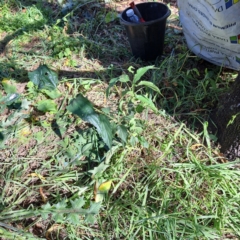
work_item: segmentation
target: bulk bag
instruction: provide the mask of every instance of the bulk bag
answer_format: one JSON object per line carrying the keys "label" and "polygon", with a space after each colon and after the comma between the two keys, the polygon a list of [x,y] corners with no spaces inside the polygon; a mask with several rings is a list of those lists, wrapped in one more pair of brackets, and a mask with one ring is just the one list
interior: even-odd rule
{"label": "bulk bag", "polygon": [[179,15],[183,30],[184,35],[189,49],[198,56],[214,64],[237,70],[240,70],[240,0],[178,0]]}

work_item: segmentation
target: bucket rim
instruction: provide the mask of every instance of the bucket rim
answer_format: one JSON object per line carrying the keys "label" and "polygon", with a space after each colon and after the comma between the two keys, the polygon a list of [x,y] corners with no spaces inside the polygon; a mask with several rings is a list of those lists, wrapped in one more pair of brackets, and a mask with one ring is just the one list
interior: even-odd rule
{"label": "bucket rim", "polygon": [[121,12],[120,16],[120,20],[121,24],[125,25],[134,26],[144,26],[149,25],[162,20],[165,19],[166,19],[171,15],[171,11],[167,5],[159,2],[143,2],[145,3],[141,3],[135,4],[137,5],[135,6],[140,5],[151,3],[159,4],[165,6],[167,9],[168,10],[165,15],[164,15],[160,18],[150,21],[142,22],[138,23],[134,23],[124,20],[122,17],[123,12],[127,11],[127,10],[132,8],[130,7],[126,8],[125,10]]}

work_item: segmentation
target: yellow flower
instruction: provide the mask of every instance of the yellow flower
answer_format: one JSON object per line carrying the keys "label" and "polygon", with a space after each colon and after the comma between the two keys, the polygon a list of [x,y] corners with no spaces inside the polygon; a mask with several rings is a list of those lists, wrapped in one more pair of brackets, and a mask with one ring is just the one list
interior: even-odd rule
{"label": "yellow flower", "polygon": [[30,135],[31,133],[31,131],[29,127],[23,127],[25,128],[21,129],[20,134],[19,132],[20,136],[25,136],[25,137]]}
{"label": "yellow flower", "polygon": [[112,180],[111,180],[104,182],[101,184],[100,185],[98,188],[98,192],[99,191],[103,193],[107,193],[110,189],[111,188]]}

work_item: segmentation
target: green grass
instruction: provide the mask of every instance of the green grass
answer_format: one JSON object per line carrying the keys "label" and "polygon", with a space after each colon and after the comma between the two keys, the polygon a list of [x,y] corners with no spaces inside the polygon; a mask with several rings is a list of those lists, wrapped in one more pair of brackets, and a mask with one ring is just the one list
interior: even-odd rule
{"label": "green grass", "polygon": [[[239,159],[229,163],[219,152],[214,134],[207,129],[211,121],[209,115],[216,105],[219,97],[228,89],[236,73],[210,64],[194,56],[189,52],[181,35],[176,35],[172,29],[167,30],[163,57],[153,62],[144,62],[132,58],[128,41],[124,29],[115,18],[108,20],[118,2],[110,2],[110,8],[105,8],[98,2],[82,2],[79,7],[63,17],[60,6],[56,3],[22,1],[13,0],[0,2],[1,15],[0,30],[1,37],[0,84],[0,175],[0,239],[167,239],[224,239],[232,237],[239,238],[239,191]],[[58,73],[59,82],[54,92],[38,89],[29,79],[28,73],[38,68],[40,64],[45,64]],[[74,115],[69,107],[79,93],[88,98],[93,104],[93,109],[88,105],[88,113],[83,107],[77,110],[78,114]],[[101,184],[112,180],[111,188],[104,192],[100,191]],[[97,119],[92,125],[82,120],[79,116],[88,121],[90,117],[89,112]],[[111,134],[105,135],[109,128],[114,132],[111,147],[106,142],[111,140]],[[172,15],[170,21],[177,22],[179,17]],[[92,126],[99,122],[104,123],[97,128]],[[82,116],[82,110],[86,115]]]}

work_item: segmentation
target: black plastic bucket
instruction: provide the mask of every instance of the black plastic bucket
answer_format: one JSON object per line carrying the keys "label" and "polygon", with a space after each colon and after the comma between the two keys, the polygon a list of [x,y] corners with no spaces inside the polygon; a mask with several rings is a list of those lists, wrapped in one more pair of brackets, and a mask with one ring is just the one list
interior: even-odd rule
{"label": "black plastic bucket", "polygon": [[167,18],[170,16],[171,12],[168,7],[164,4],[156,2],[145,2],[147,3],[136,4],[136,6],[140,12],[145,22],[141,23],[135,23],[129,22],[126,13],[126,11],[130,9],[130,7],[126,9],[121,13],[120,20],[121,24],[125,26],[125,27],[130,44],[132,51],[133,56],[137,58],[148,61],[149,60],[155,60],[157,57],[162,55],[163,51],[165,33],[166,23]]}

